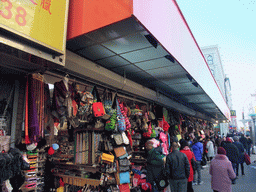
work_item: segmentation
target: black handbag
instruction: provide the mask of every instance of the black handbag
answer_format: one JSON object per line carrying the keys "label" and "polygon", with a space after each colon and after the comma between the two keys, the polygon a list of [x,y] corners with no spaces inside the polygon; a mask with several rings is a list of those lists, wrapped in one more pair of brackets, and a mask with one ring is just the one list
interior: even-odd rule
{"label": "black handbag", "polygon": [[169,182],[167,176],[167,175],[164,169],[163,169],[159,175],[156,179],[155,182],[157,186],[160,191],[164,190],[169,184]]}
{"label": "black handbag", "polygon": [[201,165],[204,166],[207,164],[207,161],[204,155],[201,160]]}
{"label": "black handbag", "polygon": [[194,158],[194,153],[191,160],[191,162],[192,168],[195,173],[196,167],[196,160]]}

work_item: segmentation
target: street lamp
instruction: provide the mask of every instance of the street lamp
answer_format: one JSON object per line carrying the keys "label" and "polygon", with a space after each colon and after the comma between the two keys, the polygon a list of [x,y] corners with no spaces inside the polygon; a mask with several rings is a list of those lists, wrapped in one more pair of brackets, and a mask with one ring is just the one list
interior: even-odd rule
{"label": "street lamp", "polygon": [[253,124],[251,128],[251,138],[253,143],[252,150],[252,154],[255,154],[254,148],[255,142],[255,127],[256,117],[256,113],[252,114],[250,114],[248,115],[252,118]]}

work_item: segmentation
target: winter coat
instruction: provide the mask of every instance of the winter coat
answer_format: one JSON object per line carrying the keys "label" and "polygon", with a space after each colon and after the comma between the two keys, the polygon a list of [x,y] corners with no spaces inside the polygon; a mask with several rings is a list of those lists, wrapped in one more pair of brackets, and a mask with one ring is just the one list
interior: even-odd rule
{"label": "winter coat", "polygon": [[168,178],[173,180],[188,179],[190,174],[190,165],[187,156],[183,153],[182,153],[177,150],[175,150],[167,156],[166,161],[166,171]]}
{"label": "winter coat", "polygon": [[148,152],[147,160],[147,164],[146,168],[147,172],[147,182],[153,183],[153,181],[155,181],[157,177],[164,168],[164,163],[163,159],[164,155],[161,154],[154,148]]}
{"label": "winter coat", "polygon": [[231,182],[232,184],[231,180],[236,178],[236,175],[233,169],[232,164],[228,159],[226,155],[217,154],[213,160],[211,162],[209,172],[212,177],[211,178],[211,188],[219,192],[230,192],[232,191]]}
{"label": "winter coat", "polygon": [[239,140],[243,145],[246,150],[248,149],[248,142],[247,138],[246,138],[243,136],[241,136],[241,138]]}
{"label": "winter coat", "polygon": [[244,163],[244,153],[245,149],[242,143],[235,141],[237,142],[232,143],[238,148],[239,152],[238,162],[240,163]]}
{"label": "winter coat", "polygon": [[183,149],[179,151],[183,153],[187,156],[190,166],[190,172],[188,180],[188,182],[192,182],[193,180],[193,173],[194,175],[193,168],[191,162],[191,161],[193,157],[195,161],[196,160],[192,151],[187,147],[186,147]]}
{"label": "winter coat", "polygon": [[226,150],[226,155],[231,162],[234,163],[238,163],[239,151],[237,147],[233,144],[229,142],[225,142],[227,143],[222,147]]}
{"label": "winter coat", "polygon": [[203,144],[200,142],[196,142],[198,143],[195,143],[192,147],[193,152],[197,161],[201,161],[202,157],[203,149]]}
{"label": "winter coat", "polygon": [[206,147],[206,148],[208,151],[207,156],[210,157],[214,157],[214,146],[212,141],[208,141]]}

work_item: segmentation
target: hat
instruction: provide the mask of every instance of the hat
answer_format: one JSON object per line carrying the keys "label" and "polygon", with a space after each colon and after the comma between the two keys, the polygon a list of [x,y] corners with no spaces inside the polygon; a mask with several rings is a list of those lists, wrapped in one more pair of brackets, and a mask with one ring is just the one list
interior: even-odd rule
{"label": "hat", "polygon": [[36,147],[37,147],[35,143],[34,143],[27,145],[26,148],[28,151],[34,151],[32,150],[36,149]]}
{"label": "hat", "polygon": [[239,141],[239,137],[235,136],[234,139],[234,141]]}
{"label": "hat", "polygon": [[58,150],[59,149],[59,145],[55,143],[53,145],[52,143],[52,147],[54,150]]}
{"label": "hat", "polygon": [[217,151],[218,154],[221,154],[226,155],[226,151],[223,147],[219,147]]}
{"label": "hat", "polygon": [[226,141],[232,143],[232,141],[230,137],[228,137],[227,136]]}

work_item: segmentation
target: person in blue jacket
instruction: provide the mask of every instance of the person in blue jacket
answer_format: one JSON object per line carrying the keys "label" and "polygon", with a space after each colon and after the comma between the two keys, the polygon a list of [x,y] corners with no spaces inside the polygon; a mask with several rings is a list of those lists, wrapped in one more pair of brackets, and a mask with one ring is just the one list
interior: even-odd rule
{"label": "person in blue jacket", "polygon": [[[203,151],[203,144],[201,142],[200,143],[196,137],[193,141],[192,149],[196,159],[196,170],[194,172],[194,178],[193,185],[199,184],[197,185],[199,185],[203,184],[203,181],[201,181],[201,163]],[[197,178],[196,177],[196,172],[197,174]],[[196,181],[196,179],[197,180],[197,184]]]}

